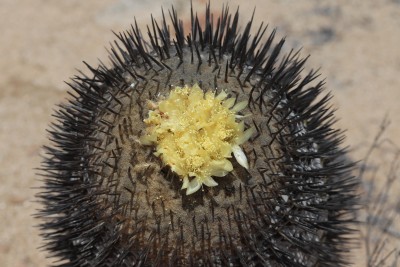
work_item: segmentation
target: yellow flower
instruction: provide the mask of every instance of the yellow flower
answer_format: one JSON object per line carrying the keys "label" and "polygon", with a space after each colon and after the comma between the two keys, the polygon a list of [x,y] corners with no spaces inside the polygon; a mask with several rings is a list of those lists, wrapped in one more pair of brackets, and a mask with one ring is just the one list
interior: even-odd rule
{"label": "yellow flower", "polygon": [[171,170],[180,176],[183,182],[182,189],[187,189],[186,194],[189,195],[199,190],[203,184],[210,187],[219,185],[212,177],[223,177],[234,169],[230,160],[232,153],[240,165],[247,169],[249,168],[247,159],[240,145],[247,141],[254,132],[253,128],[245,130],[244,123],[236,120],[242,116],[235,114],[247,107],[247,101],[240,102],[235,104],[235,98],[231,98],[223,91],[217,95],[210,91],[204,93],[196,83],[193,87],[176,87],[172,90],[167,98],[151,105],[153,110],[149,110],[149,117],[143,121],[147,124],[146,134],[141,140],[143,144],[156,146],[155,155],[160,157],[165,165],[170,166]]}

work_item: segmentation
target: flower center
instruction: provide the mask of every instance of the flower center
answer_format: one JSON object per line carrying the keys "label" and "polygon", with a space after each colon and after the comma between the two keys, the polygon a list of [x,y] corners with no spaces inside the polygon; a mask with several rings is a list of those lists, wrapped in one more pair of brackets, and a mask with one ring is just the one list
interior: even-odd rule
{"label": "flower center", "polygon": [[165,165],[169,165],[171,169],[181,177],[183,181],[182,189],[187,189],[186,194],[191,194],[199,190],[203,184],[210,187],[218,185],[212,177],[223,177],[234,169],[229,159],[233,153],[239,164],[248,169],[247,159],[240,145],[247,141],[254,132],[253,128],[245,130],[244,123],[235,121],[242,116],[235,114],[247,106],[247,101],[240,102],[235,104],[235,98],[227,98],[227,94],[223,91],[217,95],[210,91],[204,93],[196,83],[193,87],[176,87],[172,90],[167,98],[156,103],[151,102],[149,116],[144,121],[147,126],[145,135],[141,140],[144,145],[156,145],[155,155],[160,157]]}

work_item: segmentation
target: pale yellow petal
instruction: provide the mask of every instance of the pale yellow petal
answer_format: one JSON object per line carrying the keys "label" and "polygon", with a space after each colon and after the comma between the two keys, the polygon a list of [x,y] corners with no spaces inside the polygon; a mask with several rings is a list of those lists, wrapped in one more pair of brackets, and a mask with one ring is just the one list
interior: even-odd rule
{"label": "pale yellow petal", "polygon": [[202,179],[202,183],[207,186],[209,187],[213,187],[218,185],[218,183],[211,177],[206,177]]}
{"label": "pale yellow petal", "polygon": [[242,110],[247,106],[248,102],[249,101],[242,101],[238,103],[231,109],[231,110],[236,113],[237,112],[241,111]]}
{"label": "pale yellow petal", "polygon": [[223,100],[227,97],[227,93],[225,91],[221,91],[215,98],[218,100],[222,101]]}
{"label": "pale yellow petal", "polygon": [[233,170],[233,167],[230,161],[228,160],[221,160],[217,161],[213,161],[210,165],[210,174],[211,176],[222,177],[226,175],[231,171]]}
{"label": "pale yellow petal", "polygon": [[224,106],[229,109],[233,106],[235,102],[235,98],[230,98],[226,99],[223,103]]}
{"label": "pale yellow petal", "polygon": [[252,127],[250,128],[243,132],[243,133],[237,140],[236,144],[239,145],[243,144],[244,143],[249,140],[252,135],[254,134],[255,130],[255,129],[256,128]]}

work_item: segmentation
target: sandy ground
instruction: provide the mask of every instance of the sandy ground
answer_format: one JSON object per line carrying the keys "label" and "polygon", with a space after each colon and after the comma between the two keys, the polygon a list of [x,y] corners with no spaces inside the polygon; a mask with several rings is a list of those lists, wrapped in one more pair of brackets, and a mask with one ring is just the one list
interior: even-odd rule
{"label": "sandy ground", "polygon": [[[34,169],[40,166],[41,147],[48,143],[46,131],[56,104],[62,101],[66,95],[67,86],[64,82],[77,73],[76,69],[83,69],[82,59],[95,66],[98,58],[107,59],[105,47],[115,38],[110,30],[119,31],[127,29],[135,16],[140,25],[148,24],[150,13],[159,18],[162,4],[168,9],[173,2],[179,14],[188,19],[189,1],[163,1],[105,0],[89,1],[67,0],[1,0],[0,7],[0,199],[0,265],[8,267],[44,266],[52,261],[46,258],[46,253],[38,249],[42,244],[37,229],[33,226],[39,222],[31,216],[39,206],[35,202],[34,195],[41,183]],[[400,98],[400,1],[396,0],[331,0],[327,1],[307,0],[246,0],[241,3],[242,22],[247,21],[256,6],[256,25],[264,19],[272,28],[277,27],[279,36],[287,36],[286,49],[303,47],[302,55],[311,54],[307,68],[321,68],[322,77],[326,77],[326,86],[334,95],[332,103],[337,110],[338,127],[348,130],[345,144],[351,146],[350,157],[357,160],[363,159],[386,113],[391,123],[384,136],[393,142],[384,150],[373,154],[372,159],[380,162],[376,178],[379,183],[389,172],[389,164],[400,145],[400,106],[398,102]],[[358,250],[355,254],[355,266],[365,266],[365,256]],[[212,1],[212,8],[216,13],[222,5],[223,1]],[[241,1],[237,1],[228,1],[234,10]],[[204,1],[193,1],[196,6],[204,6]],[[394,246],[400,247],[399,239],[394,239]],[[390,197],[396,201],[398,193]]]}

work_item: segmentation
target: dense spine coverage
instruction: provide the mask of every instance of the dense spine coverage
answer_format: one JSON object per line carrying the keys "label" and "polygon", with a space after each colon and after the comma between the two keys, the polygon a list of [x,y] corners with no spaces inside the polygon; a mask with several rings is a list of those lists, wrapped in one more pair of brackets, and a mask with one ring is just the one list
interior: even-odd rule
{"label": "dense spine coverage", "polygon": [[[41,226],[48,250],[60,260],[54,266],[341,266],[347,263],[347,254],[352,242],[351,236],[357,199],[354,193],[359,180],[349,174],[353,165],[344,161],[345,150],[339,147],[343,139],[342,131],[334,129],[335,117],[329,105],[330,94],[322,94],[324,82],[317,82],[318,73],[313,71],[301,77],[305,62],[296,51],[280,56],[284,40],[274,43],[275,30],[265,39],[266,26],[261,25],[252,36],[251,31],[253,18],[239,32],[239,11],[231,14],[228,7],[223,8],[220,16],[214,17],[208,4],[203,26],[197,14],[191,13],[191,28],[189,34],[185,36],[183,24],[173,7],[169,14],[172,22],[171,31],[164,14],[161,23],[153,19],[147,29],[148,38],[144,39],[136,23],[128,31],[116,34],[119,42],[114,42],[110,52],[111,68],[102,63],[97,67],[87,66],[92,73],[92,78],[82,74],[71,79],[70,101],[55,112],[56,122],[51,126],[50,134],[53,145],[46,148],[47,155],[43,163],[45,183],[39,196],[44,208],[36,215],[43,219]],[[180,178],[153,155],[153,148],[141,145],[140,140],[145,126],[143,122],[149,111],[145,101],[155,101],[167,94],[173,86],[192,85],[196,83],[205,91],[225,91],[239,102],[247,99],[249,103],[244,113],[251,114],[244,119],[247,128],[254,127],[257,131],[243,147],[249,161],[249,171],[232,162],[235,170],[225,177],[217,178],[218,186],[201,190],[187,197],[180,187]]]}

